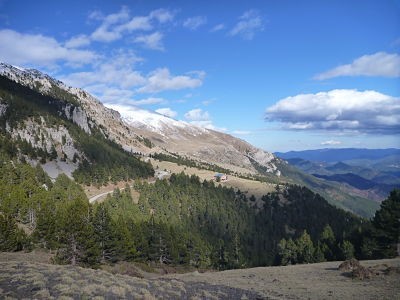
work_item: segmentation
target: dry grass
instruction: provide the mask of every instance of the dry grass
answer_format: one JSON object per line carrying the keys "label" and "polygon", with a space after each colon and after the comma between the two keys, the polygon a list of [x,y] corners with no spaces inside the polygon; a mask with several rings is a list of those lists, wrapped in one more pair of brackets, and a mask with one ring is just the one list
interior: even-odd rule
{"label": "dry grass", "polygon": [[208,285],[203,283],[189,284],[180,280],[159,278],[155,279],[144,279],[123,275],[114,275],[108,272],[101,270],[86,269],[78,267],[54,265],[19,261],[0,261],[0,268],[1,272],[0,281],[1,298],[7,298],[64,299],[167,299],[191,298],[197,294],[203,299],[239,299],[244,295],[250,299],[256,299],[257,295],[248,291],[221,286]]}
{"label": "dry grass", "polygon": [[[299,265],[280,267],[266,267],[238,270],[231,270],[222,272],[204,273],[195,273],[180,275],[176,274],[166,276],[169,278],[175,278],[187,282],[191,282],[195,283],[204,282],[211,284],[225,285],[255,291],[267,298],[278,299],[400,299],[400,258],[374,261],[360,261],[366,268],[382,274],[361,280],[347,276],[343,276],[343,272],[338,269],[340,262],[328,262],[315,264]],[[201,298],[201,294],[197,295]]]}
{"label": "dry grass", "polygon": [[[225,182],[219,182],[223,186],[232,187],[248,194],[248,196],[253,195],[258,198],[266,194],[275,190],[275,184],[271,184],[242,178],[230,175],[228,175],[228,180]],[[170,162],[151,159],[150,161],[155,169],[158,166],[159,169],[168,171],[171,173],[178,173],[183,172],[188,175],[194,175],[198,176],[202,180],[212,180],[215,173],[214,171],[204,170],[185,166]]]}

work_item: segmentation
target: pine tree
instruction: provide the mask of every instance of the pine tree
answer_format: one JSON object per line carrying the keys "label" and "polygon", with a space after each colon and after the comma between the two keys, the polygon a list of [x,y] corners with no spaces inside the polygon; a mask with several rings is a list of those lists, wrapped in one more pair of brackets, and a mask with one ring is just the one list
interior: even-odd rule
{"label": "pine tree", "polygon": [[314,257],[314,261],[317,262],[322,262],[326,261],[323,250],[322,249],[321,243],[318,240],[317,246],[315,248]]}
{"label": "pine tree", "polygon": [[322,233],[321,234],[320,239],[321,245],[321,249],[323,253],[325,258],[329,261],[334,260],[335,258],[336,239],[333,231],[330,225],[328,223],[324,228]]}
{"label": "pine tree", "polygon": [[388,198],[381,203],[381,207],[376,213],[372,221],[372,223],[375,229],[375,235],[378,247],[378,252],[380,256],[387,257],[392,257],[396,256],[396,252],[397,248],[400,243],[400,190],[393,190],[390,194]]}
{"label": "pine tree", "polygon": [[18,227],[14,219],[9,215],[4,215],[0,214],[0,251],[18,251],[23,250],[29,248],[30,243],[28,238],[24,231]]}
{"label": "pine tree", "polygon": [[97,264],[100,256],[99,250],[94,239],[94,230],[90,220],[89,203],[85,200],[78,198],[71,201],[66,201],[60,208],[57,213],[57,237],[60,243],[60,247],[57,253],[57,259],[61,262],[68,263],[74,265],[93,265]]}
{"label": "pine tree", "polygon": [[298,262],[301,263],[310,263],[314,262],[314,246],[310,236],[305,229],[302,234],[296,241],[298,257]]}
{"label": "pine tree", "polygon": [[355,250],[353,245],[350,241],[346,240],[345,239],[341,245],[340,244],[341,256],[343,260],[345,260],[349,259],[354,258],[354,254]]}
{"label": "pine tree", "polygon": [[92,222],[94,230],[95,238],[98,247],[100,251],[100,255],[102,262],[109,261],[117,261],[117,245],[115,227],[112,220],[110,215],[104,203],[100,203],[96,208],[94,212]]}

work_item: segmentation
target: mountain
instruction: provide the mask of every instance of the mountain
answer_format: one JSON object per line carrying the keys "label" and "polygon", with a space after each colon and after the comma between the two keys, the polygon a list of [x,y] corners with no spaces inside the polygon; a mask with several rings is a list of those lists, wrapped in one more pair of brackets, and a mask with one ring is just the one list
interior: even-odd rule
{"label": "mountain", "polygon": [[153,152],[165,149],[169,152],[175,153],[182,156],[189,157],[195,160],[215,164],[226,169],[233,170],[242,173],[257,173],[254,162],[266,168],[269,173],[279,176],[280,172],[277,168],[276,163],[278,160],[273,154],[257,148],[246,142],[230,135],[209,129],[202,128],[183,121],[178,121],[171,118],[141,109],[136,108],[122,114],[122,119],[140,134],[147,137],[157,148]]}
{"label": "mountain", "polygon": [[348,189],[352,189],[351,193],[379,202],[386,198],[389,193],[392,189],[400,187],[400,166],[398,162],[400,161],[400,149],[321,149],[319,150],[293,151],[285,153],[275,153],[280,157],[286,159],[290,164],[311,175],[318,178],[333,182],[343,183],[347,185]]}
{"label": "mountain", "polygon": [[400,156],[400,149],[388,148],[390,149],[365,149],[351,148],[331,149],[328,148],[324,149],[311,150],[297,151],[290,151],[285,153],[281,152],[274,153],[279,157],[284,159],[299,158],[306,160],[332,163],[333,162],[357,160],[376,160],[391,156]]}
{"label": "mountain", "polygon": [[[223,133],[203,128],[184,122],[175,120],[153,112],[137,108],[132,109],[121,117],[120,113],[104,106],[101,102],[86,92],[80,89],[69,87],[57,80],[36,70],[30,69],[26,70],[2,63],[0,67],[0,75],[43,95],[58,98],[65,99],[66,103],[58,113],[65,116],[80,127],[89,135],[92,127],[99,129],[105,137],[120,145],[126,151],[145,154],[161,152],[174,153],[196,160],[219,165],[227,169],[233,170],[244,173],[257,173],[254,162],[262,166],[272,174],[280,175],[275,163],[278,159],[272,154],[257,148],[244,141]],[[3,101],[1,105],[4,114],[7,104]]]}
{"label": "mountain", "polygon": [[33,165],[40,163],[44,169],[53,179],[63,172],[80,183],[102,186],[110,181],[114,182],[141,177],[152,176],[153,170],[146,157],[151,156],[164,160],[230,174],[254,180],[272,183],[291,183],[309,186],[312,190],[324,196],[330,203],[364,216],[371,216],[377,208],[376,204],[366,199],[363,194],[341,186],[337,183],[313,177],[288,166],[286,162],[271,153],[255,147],[244,141],[224,133],[199,127],[189,123],[175,120],[159,114],[138,108],[132,108],[122,114],[105,106],[98,100],[84,90],[66,86],[64,83],[36,70],[19,68],[5,64],[0,64],[0,126],[3,145],[11,156],[27,160]]}

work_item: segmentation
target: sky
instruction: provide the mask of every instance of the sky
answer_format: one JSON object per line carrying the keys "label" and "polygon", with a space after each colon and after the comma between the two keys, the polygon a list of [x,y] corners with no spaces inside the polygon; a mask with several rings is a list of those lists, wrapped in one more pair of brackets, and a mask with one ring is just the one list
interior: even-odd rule
{"label": "sky", "polygon": [[90,0],[84,1],[40,1],[0,0],[0,61],[26,68],[35,68],[65,82],[69,85],[87,90],[106,105],[125,113],[134,106],[158,112],[173,118],[234,135],[268,151],[282,151],[327,148],[400,148],[400,0],[304,1],[230,1],[159,1],[155,0],[121,1]]}

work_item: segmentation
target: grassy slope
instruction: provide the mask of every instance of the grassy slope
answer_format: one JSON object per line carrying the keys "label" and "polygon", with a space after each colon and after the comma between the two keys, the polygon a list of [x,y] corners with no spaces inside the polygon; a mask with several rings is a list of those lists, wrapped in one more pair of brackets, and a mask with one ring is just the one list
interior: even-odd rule
{"label": "grassy slope", "polygon": [[[281,267],[265,267],[217,272],[177,274],[164,275],[151,279],[144,279],[122,275],[116,275],[103,271],[70,266],[51,265],[45,262],[45,255],[28,255],[21,253],[0,253],[0,293],[1,297],[48,299],[71,297],[76,299],[85,298],[112,299],[119,298],[152,299],[156,298],[171,299],[323,299],[400,299],[400,273],[395,271],[385,275],[380,275],[364,281],[347,277],[337,269],[340,262],[331,262]],[[364,266],[400,267],[400,258],[375,261],[361,261]],[[27,262],[32,260],[40,262]]]}
{"label": "grassy slope", "polygon": [[35,262],[29,262],[25,259],[18,258],[18,255],[10,255],[0,252],[0,298],[15,298],[56,299],[68,297],[76,299],[125,299],[237,299],[257,299],[256,292],[220,285],[213,285],[199,282],[195,283],[186,283],[181,280],[173,279],[144,279],[122,275],[116,275],[100,270],[86,269],[79,267],[57,265]]}
{"label": "grassy slope", "polygon": [[[393,270],[387,275],[374,276],[370,279],[362,280],[350,278],[337,269],[341,262],[325,262],[321,263],[278,267],[265,267],[237,270],[232,270],[212,273],[173,275],[167,277],[180,279],[186,282],[197,282],[201,281],[216,284],[222,284],[239,288],[251,289],[269,299],[372,299],[400,299],[400,276],[399,269]],[[385,269],[388,267],[400,268],[400,258],[380,260],[361,261],[361,265],[368,267],[379,266],[374,269]]]}

